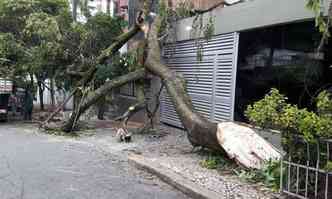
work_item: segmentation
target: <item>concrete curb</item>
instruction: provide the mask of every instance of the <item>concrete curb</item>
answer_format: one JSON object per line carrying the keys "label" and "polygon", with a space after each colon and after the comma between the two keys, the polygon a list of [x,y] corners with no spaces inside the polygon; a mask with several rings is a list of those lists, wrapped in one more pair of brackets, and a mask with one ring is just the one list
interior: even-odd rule
{"label": "concrete curb", "polygon": [[140,155],[132,154],[130,154],[128,158],[130,164],[131,164],[137,168],[142,169],[158,177],[163,181],[184,193],[185,194],[195,199],[221,199],[222,197],[217,193],[209,190],[199,185],[198,185],[165,167],[155,162]]}

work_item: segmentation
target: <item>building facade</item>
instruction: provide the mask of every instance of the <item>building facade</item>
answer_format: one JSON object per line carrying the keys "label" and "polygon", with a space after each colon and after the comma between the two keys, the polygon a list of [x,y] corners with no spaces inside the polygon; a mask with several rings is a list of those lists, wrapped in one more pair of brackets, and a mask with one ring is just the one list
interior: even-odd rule
{"label": "building facade", "polygon": [[[224,2],[224,0],[168,0],[168,5],[173,8],[178,6],[181,3],[185,2],[190,4],[196,9],[200,9],[202,10],[207,9],[219,3]],[[224,6],[219,6],[219,8],[222,8]]]}

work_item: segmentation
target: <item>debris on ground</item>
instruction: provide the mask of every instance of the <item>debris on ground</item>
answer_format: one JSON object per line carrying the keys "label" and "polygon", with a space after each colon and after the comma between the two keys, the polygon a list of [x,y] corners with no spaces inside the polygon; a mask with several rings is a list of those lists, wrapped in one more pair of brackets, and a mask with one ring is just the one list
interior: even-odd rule
{"label": "debris on ground", "polygon": [[119,128],[117,131],[116,136],[119,142],[127,142],[125,143],[131,142],[131,137],[132,137],[131,133],[130,133],[126,130],[123,128]]}

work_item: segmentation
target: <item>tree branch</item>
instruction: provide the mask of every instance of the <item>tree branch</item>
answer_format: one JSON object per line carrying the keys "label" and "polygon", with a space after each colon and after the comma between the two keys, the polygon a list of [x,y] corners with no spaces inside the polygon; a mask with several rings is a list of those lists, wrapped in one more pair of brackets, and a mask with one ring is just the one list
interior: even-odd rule
{"label": "tree branch", "polygon": [[226,5],[231,5],[229,4],[223,0],[221,0],[221,1],[206,9],[202,10],[194,9],[192,12],[193,15],[200,15],[211,11],[221,6]]}
{"label": "tree branch", "polygon": [[[106,61],[109,57],[113,56],[119,49],[141,30],[139,25],[137,23],[134,27],[127,32],[119,36],[119,37],[115,43],[114,43],[108,48],[101,53],[97,60],[97,64],[101,64]],[[82,86],[86,86],[93,78],[93,77],[97,71],[97,67],[95,65],[91,67],[90,68],[87,72],[80,74],[83,78],[78,82],[75,88],[71,91],[69,95],[65,101],[69,101],[69,100],[76,92],[78,90],[77,87]],[[44,125],[58,113],[61,109],[60,107],[42,124]]]}
{"label": "tree branch", "polygon": [[71,70],[70,67],[72,66],[69,66],[66,70],[66,72],[67,74],[73,76],[82,77],[86,74],[84,72],[76,71]]}
{"label": "tree branch", "polygon": [[138,70],[116,78],[108,82],[107,82],[102,86],[96,90],[92,93],[88,94],[87,98],[81,105],[79,110],[73,112],[70,119],[67,122],[62,128],[64,132],[70,132],[74,129],[73,124],[75,120],[75,118],[79,118],[81,114],[83,114],[90,107],[94,104],[101,98],[107,94],[108,92],[117,87],[119,87],[129,82],[137,80],[143,78],[145,75],[145,69],[138,69]]}
{"label": "tree branch", "polygon": [[165,85],[163,81],[161,82],[161,86],[158,92],[154,97],[155,97],[155,100],[156,104],[152,112],[151,110],[150,110],[148,105],[146,101],[146,109],[147,115],[150,121],[150,127],[153,128],[154,128],[153,119],[154,118],[156,114],[159,109],[160,105],[160,97]]}
{"label": "tree branch", "polygon": [[137,90],[137,95],[136,93],[137,101],[139,101],[135,104],[129,107],[128,109],[123,115],[116,119],[117,120],[122,120],[123,122],[123,127],[127,132],[127,124],[131,117],[138,112],[146,108],[147,104],[147,102],[145,98],[144,88],[144,84],[141,82],[137,82],[136,86]]}
{"label": "tree branch", "polygon": [[326,21],[327,26],[323,34],[318,47],[317,50],[317,57],[319,54],[323,49],[325,43],[328,38],[329,30],[330,26],[331,26],[332,10],[332,1],[330,1],[328,12],[327,23]]}

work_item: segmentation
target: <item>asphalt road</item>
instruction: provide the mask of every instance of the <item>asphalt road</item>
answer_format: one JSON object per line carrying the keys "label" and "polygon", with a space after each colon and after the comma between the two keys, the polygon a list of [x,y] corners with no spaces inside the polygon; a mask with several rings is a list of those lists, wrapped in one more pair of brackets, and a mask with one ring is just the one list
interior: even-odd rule
{"label": "asphalt road", "polygon": [[176,199],[189,198],[146,173],[137,170],[129,165],[126,159],[119,154],[112,153],[112,149],[106,152],[97,148],[94,144],[78,139],[69,139],[65,138],[59,139],[58,137],[39,133],[37,129],[31,125],[27,124],[0,124],[0,198],[5,199],[110,199]]}

